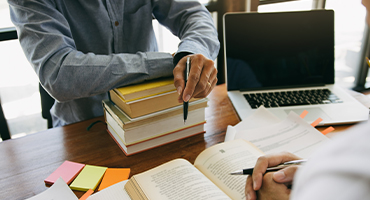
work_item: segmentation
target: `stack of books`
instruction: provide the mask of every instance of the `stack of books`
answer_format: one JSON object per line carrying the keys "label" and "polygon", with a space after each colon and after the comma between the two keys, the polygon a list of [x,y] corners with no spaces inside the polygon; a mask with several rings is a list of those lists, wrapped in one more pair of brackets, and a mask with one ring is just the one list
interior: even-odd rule
{"label": "stack of books", "polygon": [[126,155],[131,155],[172,142],[198,134],[204,133],[205,115],[205,109],[207,105],[208,98],[196,99],[192,99],[189,103],[189,109],[187,121],[184,124],[183,117],[183,105],[177,101],[178,95],[173,83],[173,78],[166,78],[114,89],[109,92],[110,96],[110,100],[103,100],[104,115],[108,132]]}

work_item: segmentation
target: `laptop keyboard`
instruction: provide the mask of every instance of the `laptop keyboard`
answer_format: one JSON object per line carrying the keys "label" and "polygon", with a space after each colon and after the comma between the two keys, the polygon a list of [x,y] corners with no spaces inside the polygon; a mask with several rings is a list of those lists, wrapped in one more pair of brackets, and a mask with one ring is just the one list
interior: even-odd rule
{"label": "laptop keyboard", "polygon": [[253,109],[257,108],[262,105],[267,108],[273,107],[296,106],[302,105],[323,104],[341,103],[344,102],[337,97],[337,96],[328,89],[315,89],[311,90],[287,91],[276,92],[256,93],[243,94]]}

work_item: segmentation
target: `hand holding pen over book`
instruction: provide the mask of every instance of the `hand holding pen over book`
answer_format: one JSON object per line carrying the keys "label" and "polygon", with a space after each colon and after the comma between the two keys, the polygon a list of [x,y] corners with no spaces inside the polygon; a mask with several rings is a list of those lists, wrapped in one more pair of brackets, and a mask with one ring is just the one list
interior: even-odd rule
{"label": "hand holding pen over book", "polygon": [[[185,80],[184,78],[185,84],[185,88],[188,80],[191,64],[190,57],[187,57],[186,65],[185,76],[184,74]],[[183,104],[183,115],[184,123],[186,123],[186,121],[188,113],[188,101],[184,101]]]}
{"label": "hand holding pen over book", "polygon": [[[252,175],[248,176],[245,187],[245,192],[247,199],[252,200],[257,199],[257,192],[259,195],[264,194],[270,194],[270,192],[265,190],[269,188],[274,188],[281,192],[281,194],[273,194],[276,195],[280,195],[285,196],[290,194],[285,192],[290,191],[290,187],[293,181],[296,171],[300,165],[307,161],[291,153],[287,152],[280,152],[282,153],[269,154],[259,157],[253,169]],[[273,173],[268,173],[268,171],[277,171]],[[273,168],[278,166],[282,169]],[[268,170],[269,167],[272,170]]]}
{"label": "hand holding pen over book", "polygon": [[[192,98],[204,98],[208,96],[208,95],[216,85],[218,80],[217,77],[217,70],[214,65],[214,62],[201,54],[192,54],[184,57],[177,63],[173,71],[174,79],[174,84],[178,94],[178,102],[184,104],[184,122],[187,117],[186,113],[188,101]],[[175,60],[177,55],[176,54],[174,58]]]}
{"label": "hand holding pen over book", "polygon": [[[283,169],[289,166],[295,165],[299,165],[303,164],[308,160],[302,159],[304,160],[296,160],[285,162],[282,164],[276,165],[278,166],[269,167],[266,169],[266,173],[269,172],[277,171],[281,169]],[[254,168],[245,168],[247,169],[238,170],[230,173],[230,175],[252,175],[253,173]]]}

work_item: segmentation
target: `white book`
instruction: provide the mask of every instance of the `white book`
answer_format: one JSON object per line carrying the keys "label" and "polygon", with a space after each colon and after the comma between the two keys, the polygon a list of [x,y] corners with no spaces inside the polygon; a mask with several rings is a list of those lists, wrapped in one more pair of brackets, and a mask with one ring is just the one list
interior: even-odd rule
{"label": "white book", "polygon": [[108,132],[126,155],[128,156],[134,154],[147,150],[166,144],[195,135],[204,133],[204,123],[199,124],[185,129],[169,133],[168,134],[153,138],[144,141],[131,145],[126,145],[124,144],[122,139],[117,133],[115,129],[108,123],[107,124]]}
{"label": "white book", "polygon": [[205,107],[189,111],[188,116],[186,123],[184,123],[183,118],[183,113],[171,116],[129,128],[123,129],[113,117],[111,113],[105,108],[105,114],[106,122],[114,129],[116,134],[120,136],[124,145],[127,146],[157,137],[161,136],[193,126],[205,122]]}

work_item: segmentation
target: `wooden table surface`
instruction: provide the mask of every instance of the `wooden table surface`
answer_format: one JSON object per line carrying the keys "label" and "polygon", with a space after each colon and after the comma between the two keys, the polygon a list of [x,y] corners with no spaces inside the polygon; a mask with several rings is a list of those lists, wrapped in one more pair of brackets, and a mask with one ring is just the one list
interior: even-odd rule
{"label": "wooden table surface", "polygon": [[[93,119],[62,127],[54,128],[33,134],[20,138],[8,140],[0,143],[0,199],[23,199],[31,197],[44,191],[48,188],[42,181],[47,177],[59,166],[66,160],[92,165],[102,166],[114,168],[131,168],[131,175],[143,172],[166,162],[178,158],[184,158],[193,163],[198,154],[206,148],[218,143],[223,142],[225,135],[227,125],[235,125],[240,121],[230,101],[227,96],[225,84],[216,87],[208,97],[210,100],[206,109],[206,118],[207,122],[205,126],[206,133],[203,135],[198,135],[127,157],[124,154],[106,131],[106,125],[103,123],[96,123],[88,132],[86,128],[92,123],[98,120],[104,121],[103,117]],[[83,192],[74,191],[78,197],[82,196]],[[341,126],[339,130],[345,129],[349,126]]]}

